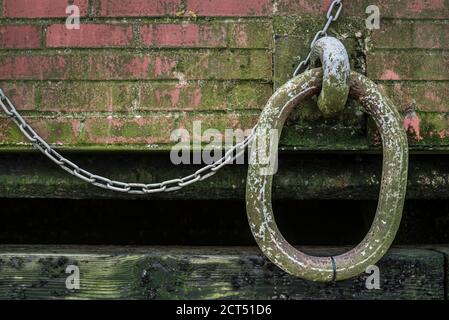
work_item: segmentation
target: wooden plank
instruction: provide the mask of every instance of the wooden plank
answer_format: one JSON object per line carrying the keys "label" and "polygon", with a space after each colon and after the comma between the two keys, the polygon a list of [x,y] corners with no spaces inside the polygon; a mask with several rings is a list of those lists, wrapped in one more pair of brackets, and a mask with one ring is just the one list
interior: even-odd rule
{"label": "wooden plank", "polygon": [[446,247],[438,247],[434,249],[435,251],[443,254],[444,255],[445,269],[445,292],[446,300],[449,300],[449,247],[445,246]]}
{"label": "wooden plank", "polygon": [[[431,250],[404,248],[392,249],[379,264],[381,289],[377,290],[368,290],[365,285],[367,274],[354,279],[332,284],[321,284],[308,282],[288,275],[270,263],[254,248],[189,248],[149,247],[145,248],[81,247],[32,247],[2,246],[0,250],[0,299],[114,299],[118,298],[133,299],[444,299],[444,259],[442,254]],[[65,282],[68,275],[64,271],[68,265],[77,265],[80,271],[80,290],[66,290]],[[334,254],[345,249],[315,249],[307,248],[306,251],[321,254]]]}

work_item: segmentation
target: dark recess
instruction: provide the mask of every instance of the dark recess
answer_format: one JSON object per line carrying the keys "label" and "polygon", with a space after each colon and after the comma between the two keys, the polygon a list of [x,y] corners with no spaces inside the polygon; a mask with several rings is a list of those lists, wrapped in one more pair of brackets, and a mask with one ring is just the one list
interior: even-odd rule
{"label": "dark recess", "polygon": [[[239,245],[255,245],[247,221],[244,201],[179,201],[119,200],[70,200],[48,199],[0,199],[1,211],[0,244],[37,244],[158,245],[230,246]],[[369,227],[377,205],[377,201],[314,201],[275,201],[274,209],[280,230],[291,243],[298,245],[318,245],[335,246],[356,244],[362,239]],[[400,231],[396,239],[396,244],[410,244],[447,243],[449,239],[449,202],[443,200],[433,201],[407,201]]]}

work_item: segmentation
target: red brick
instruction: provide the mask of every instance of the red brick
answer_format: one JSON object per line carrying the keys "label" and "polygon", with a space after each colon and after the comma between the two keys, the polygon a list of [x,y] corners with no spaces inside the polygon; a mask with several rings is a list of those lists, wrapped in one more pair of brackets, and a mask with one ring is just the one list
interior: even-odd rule
{"label": "red brick", "polygon": [[40,32],[39,27],[35,26],[21,25],[4,25],[0,27],[0,48],[10,49],[19,48],[21,49],[36,48],[40,47]]}
{"label": "red brick", "polygon": [[101,16],[117,17],[138,16],[156,16],[175,15],[180,8],[181,0],[101,0]]}
{"label": "red brick", "polygon": [[411,51],[402,52],[398,53],[394,52],[384,52],[376,51],[367,55],[367,69],[369,77],[376,80],[449,80],[449,53],[442,51],[427,52]]}
{"label": "red brick", "polygon": [[449,49],[449,24],[433,24],[428,22],[426,23],[420,23],[415,26],[415,47],[419,48],[440,49]]}
{"label": "red brick", "polygon": [[140,28],[143,43],[147,46],[164,47],[226,47],[226,29],[224,25],[220,26],[208,25],[186,24],[158,24],[154,25],[147,25]]}
{"label": "red brick", "polygon": [[[81,129],[80,120],[69,118],[58,117],[58,118],[48,118],[42,117],[25,117],[26,120],[35,131],[44,139],[51,144],[66,145],[76,144],[80,142],[80,131]],[[24,142],[29,143],[29,142],[25,137],[20,130],[12,120],[8,118],[0,118],[0,141],[5,144],[19,144],[23,145]]]}
{"label": "red brick", "polygon": [[201,51],[179,50],[171,52],[150,52],[145,54],[124,52],[82,52],[54,54],[55,53],[34,55],[10,53],[0,56],[0,80],[10,79],[25,80],[31,79],[36,80],[75,80],[79,79],[94,80],[122,80],[171,79],[176,80],[227,79],[267,80],[271,79],[271,53],[258,50],[243,50],[225,51],[207,50]]}
{"label": "red brick", "polygon": [[[186,113],[179,121],[179,128],[186,129],[192,137],[193,133],[193,128],[194,122],[200,121],[202,133],[209,129],[213,129],[218,130],[220,134],[219,137],[224,140],[225,136],[226,130],[241,130],[247,133],[257,124],[259,118],[259,114],[254,114],[241,112],[237,113],[228,113],[223,117],[218,117],[215,115],[208,114]],[[202,136],[204,142],[209,142],[210,137]]]}
{"label": "red brick", "polygon": [[272,88],[270,84],[255,82],[246,82],[240,83],[207,81],[202,83],[192,82],[183,84],[175,83],[159,82],[143,83],[138,85],[139,97],[139,102],[136,107],[136,110],[155,111],[168,111],[216,110],[261,109],[272,94]]}
{"label": "red brick", "polygon": [[[449,19],[449,0],[406,0],[384,1],[360,0],[352,0],[343,2],[343,15],[347,17],[350,16],[367,17],[366,8],[371,5],[377,5],[380,10],[381,18],[427,19]],[[274,0],[277,15],[283,15],[322,14],[328,10],[332,0]]]}
{"label": "red brick", "polygon": [[143,144],[170,143],[170,133],[176,128],[175,121],[175,116],[169,113],[164,115],[155,115],[143,117],[139,116],[132,118],[118,118],[114,117],[102,118],[88,118],[85,122],[84,128],[85,132],[86,142],[90,144]]}
{"label": "red brick", "polygon": [[30,111],[75,112],[120,112],[143,111],[187,111],[210,110],[260,110],[272,94],[272,86],[268,83],[264,83],[253,81],[236,82],[232,81],[191,81],[184,84],[173,81],[140,81],[136,82],[104,81],[2,81],[0,86],[18,109]]}
{"label": "red brick", "polygon": [[312,14],[321,14],[323,10],[321,9],[323,8],[322,1],[316,0],[274,0],[274,5],[275,9],[273,13],[283,15],[289,15]]}
{"label": "red brick", "polygon": [[273,44],[273,32],[272,23],[263,22],[257,21],[247,21],[243,22],[233,22],[228,24],[229,32],[229,46],[232,48],[271,48]]}
{"label": "red brick", "polygon": [[376,30],[373,32],[371,37],[374,48],[401,49],[409,49],[413,48],[426,49],[449,49],[449,26],[445,23],[437,23],[429,21],[407,21],[387,20],[382,22],[382,26],[380,30]]}
{"label": "red brick", "polygon": [[[379,6],[381,18],[393,18],[416,19],[444,19],[449,18],[449,0],[406,0],[384,1],[376,3],[371,0],[352,0],[350,5],[344,3],[343,15],[362,16],[366,17],[369,15],[365,13],[367,7],[371,5],[375,5]],[[331,0],[323,0],[323,11],[330,6]]]}
{"label": "red brick", "polygon": [[62,56],[20,55],[22,56],[14,56],[0,57],[1,64],[0,67],[0,79],[44,79],[55,78],[60,79],[67,76],[67,69],[66,59]]}
{"label": "red brick", "polygon": [[36,18],[67,17],[66,11],[66,7],[72,4],[77,5],[80,10],[80,16],[84,16],[87,14],[88,0],[76,0],[72,1],[66,0],[32,0],[34,1],[26,0],[3,0],[3,11],[5,17],[16,18]]}
{"label": "red brick", "polygon": [[36,90],[39,97],[36,102],[37,107],[39,111],[68,112],[115,112],[132,111],[137,99],[133,85],[111,82],[57,81],[59,82],[47,81],[39,84],[39,86]]}
{"label": "red brick", "polygon": [[132,29],[130,25],[117,25],[95,24],[81,24],[79,29],[67,29],[64,24],[50,25],[47,31],[46,43],[47,47],[114,47],[130,45],[132,40]]}
{"label": "red brick", "polygon": [[[421,149],[430,147],[435,148],[443,146],[447,147],[449,144],[449,117],[447,113],[420,112],[410,109],[402,114],[404,128],[407,132],[409,145],[412,148],[417,148]],[[381,139],[372,121],[370,121],[368,130],[372,145],[381,146]]]}
{"label": "red brick", "polygon": [[386,82],[381,84],[386,94],[395,104],[398,109],[402,111],[412,108],[417,111],[432,112],[449,112],[449,82],[444,81],[406,82],[394,81],[396,82]]}
{"label": "red brick", "polygon": [[272,5],[271,0],[244,0],[246,1],[238,0],[187,0],[187,15],[193,13],[198,16],[268,16],[272,14]]}
{"label": "red brick", "polygon": [[2,88],[5,93],[15,106],[19,110],[35,110],[35,96],[36,92],[35,83],[28,82],[22,83],[18,83],[7,81],[0,83],[0,88]]}

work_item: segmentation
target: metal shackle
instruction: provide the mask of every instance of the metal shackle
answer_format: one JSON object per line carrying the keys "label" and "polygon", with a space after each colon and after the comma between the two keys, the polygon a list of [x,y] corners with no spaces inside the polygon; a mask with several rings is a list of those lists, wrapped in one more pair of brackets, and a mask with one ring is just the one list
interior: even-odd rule
{"label": "metal shackle", "polygon": [[[312,69],[296,77],[277,90],[267,103],[256,127],[255,136],[250,149],[250,161],[247,179],[246,196],[247,213],[250,227],[259,246],[265,255],[275,264],[286,272],[307,280],[323,282],[328,282],[348,279],[363,273],[368,266],[376,264],[384,255],[392,244],[400,224],[406,189],[408,164],[408,144],[406,134],[399,114],[388,98],[383,97],[376,84],[362,75],[352,71],[349,76],[349,97],[360,102],[365,111],[374,119],[382,139],[383,151],[383,165],[381,185],[376,215],[369,231],[360,244],[344,254],[325,257],[308,255],[296,249],[283,237],[276,224],[271,203],[271,196],[273,176],[267,168],[273,162],[259,161],[258,154],[275,154],[280,133],[287,118],[292,109],[307,99],[322,93],[323,69]],[[277,132],[274,144],[272,132]],[[324,64],[331,61],[323,59]]]}
{"label": "metal shackle", "polygon": [[350,67],[349,58],[346,50],[343,44],[337,39],[333,37],[323,37],[316,41],[311,51],[310,66],[313,68],[322,66],[323,73],[322,88],[317,103],[318,107],[325,117],[332,116],[343,110],[347,101],[349,93]]}

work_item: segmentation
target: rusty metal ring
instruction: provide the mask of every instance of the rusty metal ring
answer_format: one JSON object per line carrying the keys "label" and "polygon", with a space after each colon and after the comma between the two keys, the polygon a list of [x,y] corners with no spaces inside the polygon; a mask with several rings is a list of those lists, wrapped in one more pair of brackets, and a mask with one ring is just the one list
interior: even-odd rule
{"label": "rusty metal ring", "polygon": [[325,282],[348,279],[364,272],[369,265],[373,265],[379,261],[389,248],[394,239],[400,223],[406,190],[408,163],[408,142],[398,112],[389,100],[382,96],[375,83],[358,73],[351,72],[350,81],[350,97],[359,101],[366,111],[374,120],[382,137],[383,149],[383,168],[379,200],[376,214],[370,230],[360,244],[346,253],[331,257],[321,257],[308,255],[296,249],[286,241],[278,229],[272,210],[271,197],[273,175],[265,175],[266,170],[265,165],[254,160],[261,151],[270,153],[274,151],[268,131],[273,130],[280,132],[288,115],[294,107],[304,100],[320,93],[321,87],[322,69],[313,69],[291,80],[277,91],[267,102],[255,131],[255,136],[250,153],[250,162],[247,180],[246,199],[247,214],[252,232],[263,253],[274,263],[286,272],[307,280]]}

